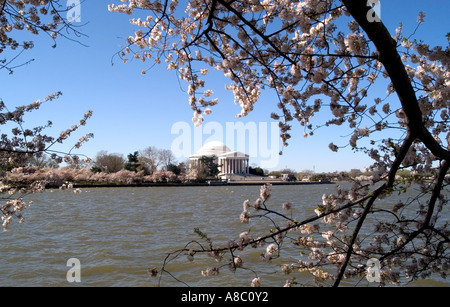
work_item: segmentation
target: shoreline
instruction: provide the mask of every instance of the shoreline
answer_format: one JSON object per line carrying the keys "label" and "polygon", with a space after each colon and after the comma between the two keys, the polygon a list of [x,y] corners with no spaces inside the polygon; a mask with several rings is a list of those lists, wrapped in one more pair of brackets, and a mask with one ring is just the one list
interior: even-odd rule
{"label": "shoreline", "polygon": [[[137,183],[126,184],[118,183],[93,184],[73,183],[73,188],[100,188],[104,187],[108,188],[123,187],[178,187],[201,186],[256,186],[260,186],[269,183],[273,185],[307,185],[330,184],[335,184],[335,182],[328,181],[324,182],[314,181],[310,182],[296,181],[272,181],[268,180],[266,181],[247,181],[224,182],[216,181],[200,183]],[[59,186],[50,185],[46,188],[52,189],[59,188]]]}

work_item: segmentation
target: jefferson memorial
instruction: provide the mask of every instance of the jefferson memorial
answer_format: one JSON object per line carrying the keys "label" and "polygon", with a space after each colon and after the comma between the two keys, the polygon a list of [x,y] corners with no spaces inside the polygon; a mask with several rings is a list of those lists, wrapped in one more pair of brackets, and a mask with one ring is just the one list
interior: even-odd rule
{"label": "jefferson memorial", "polygon": [[204,155],[210,157],[215,155],[216,159],[214,162],[218,164],[219,174],[218,176],[223,179],[227,179],[234,175],[249,175],[249,155],[238,151],[231,151],[226,145],[221,142],[217,141],[213,141],[207,143],[200,148],[197,153],[189,157],[190,161],[190,169],[194,169],[199,166],[200,160]]}

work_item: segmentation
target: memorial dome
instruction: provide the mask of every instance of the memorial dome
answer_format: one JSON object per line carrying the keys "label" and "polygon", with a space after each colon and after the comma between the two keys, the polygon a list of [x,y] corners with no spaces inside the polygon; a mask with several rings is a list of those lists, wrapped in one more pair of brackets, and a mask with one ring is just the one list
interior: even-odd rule
{"label": "memorial dome", "polygon": [[225,153],[230,152],[230,149],[223,143],[219,141],[211,141],[202,146],[196,153],[194,156],[200,157],[203,156],[219,156]]}

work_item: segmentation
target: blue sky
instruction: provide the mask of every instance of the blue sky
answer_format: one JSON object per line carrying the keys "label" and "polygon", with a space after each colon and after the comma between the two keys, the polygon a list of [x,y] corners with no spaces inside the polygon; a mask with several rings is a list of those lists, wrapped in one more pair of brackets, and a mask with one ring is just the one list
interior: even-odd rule
{"label": "blue sky", "polygon": [[[173,125],[181,122],[189,124],[192,135],[196,133],[191,121],[192,111],[187,101],[186,84],[172,71],[167,71],[164,65],[154,67],[143,76],[140,72],[149,65],[136,60],[124,64],[115,54],[125,43],[125,38],[134,33],[135,27],[130,25],[128,15],[108,12],[106,5],[120,1],[106,0],[87,0],[81,4],[81,23],[75,23],[86,36],[79,39],[85,46],[69,40],[58,39],[56,48],[52,48],[53,41],[44,35],[33,37],[35,48],[22,54],[17,63],[34,58],[32,63],[16,69],[12,76],[5,70],[0,71],[0,97],[10,109],[15,106],[29,103],[57,91],[63,92],[63,96],[54,102],[49,103],[26,117],[25,126],[32,127],[50,120],[55,124],[52,130],[56,133],[78,122],[89,108],[94,111],[93,116],[77,135],[90,132],[96,136],[83,146],[80,152],[92,157],[100,150],[106,150],[111,153],[127,154],[151,146],[169,150],[179,135],[171,132]],[[328,143],[345,144],[348,138],[343,137],[348,131],[337,129],[319,129],[313,137],[304,138],[302,128],[294,122],[292,138],[272,169],[291,168],[295,170],[313,169],[317,172],[349,170],[370,165],[371,161],[362,154],[353,154],[349,149],[333,153],[328,148]],[[424,40],[431,45],[447,45],[445,34],[450,31],[449,13],[450,7],[448,0],[417,1],[381,0],[381,19],[393,33],[399,22],[403,22],[405,33],[410,33],[415,29],[417,14],[422,10],[426,12],[425,22],[416,33],[415,38]],[[258,124],[271,122],[270,113],[277,110],[272,94],[264,93],[251,114],[244,118],[236,119],[235,115],[240,112],[240,106],[234,104],[232,94],[224,89],[224,85],[230,83],[218,73],[211,87],[220,103],[212,108],[212,114],[206,117],[204,124],[211,122],[221,124],[225,132],[226,123],[239,121],[256,123],[259,133],[261,129]],[[57,149],[65,150],[78,140],[73,138]],[[250,163],[261,164],[265,157],[251,157]],[[269,148],[282,149],[281,144],[270,144]],[[199,146],[198,142],[191,146],[192,152]],[[203,133],[203,141],[211,136]],[[178,157],[181,163],[187,157]],[[230,148],[237,145],[227,144]]]}

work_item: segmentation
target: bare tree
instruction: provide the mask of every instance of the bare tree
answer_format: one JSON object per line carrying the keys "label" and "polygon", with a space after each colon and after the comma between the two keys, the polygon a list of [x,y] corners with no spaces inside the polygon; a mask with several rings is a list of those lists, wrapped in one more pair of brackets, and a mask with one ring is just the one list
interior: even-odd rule
{"label": "bare tree", "polygon": [[161,149],[159,152],[159,159],[160,163],[162,166],[163,170],[167,170],[168,166],[176,161],[176,159],[172,151],[168,149]]}
{"label": "bare tree", "polygon": [[177,161],[171,150],[165,149],[159,149],[154,146],[150,146],[140,151],[139,161],[143,167],[147,169],[149,173],[153,173],[159,169],[163,170],[167,170],[167,167]]}
{"label": "bare tree", "polygon": [[29,157],[28,164],[30,165],[39,168],[56,168],[60,165],[57,163],[47,155],[43,154],[42,156],[37,155],[33,155],[30,159]]}
{"label": "bare tree", "polygon": [[160,155],[160,150],[154,146],[150,146],[140,151],[139,157],[139,161],[144,168],[151,174],[155,172],[161,164]]}
{"label": "bare tree", "polygon": [[98,152],[95,159],[94,166],[95,167],[103,172],[108,173],[114,173],[119,171],[123,169],[125,164],[125,160],[122,154],[108,154],[108,152],[103,150],[103,151]]}

